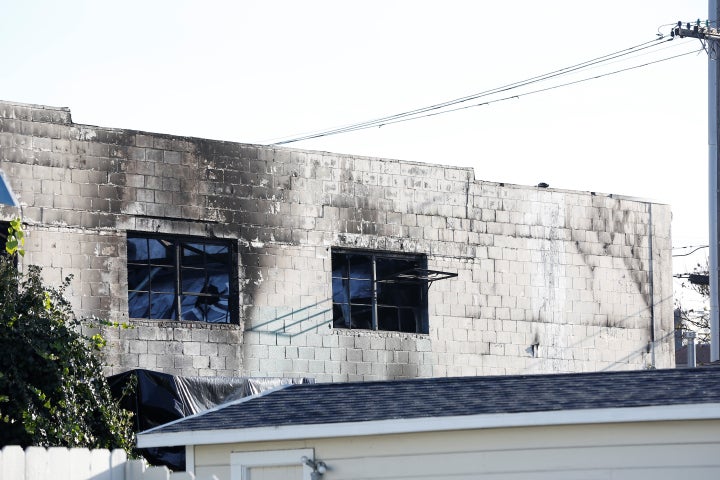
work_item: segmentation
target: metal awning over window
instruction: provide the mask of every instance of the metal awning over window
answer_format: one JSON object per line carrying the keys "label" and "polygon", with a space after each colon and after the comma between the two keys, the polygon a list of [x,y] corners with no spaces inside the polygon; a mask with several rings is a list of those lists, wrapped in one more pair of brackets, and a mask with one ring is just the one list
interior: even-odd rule
{"label": "metal awning over window", "polygon": [[436,281],[457,277],[458,273],[447,272],[422,268],[414,268],[404,271],[395,273],[384,278],[376,280],[377,282],[386,283],[411,283],[415,284],[419,281],[425,281],[429,286]]}

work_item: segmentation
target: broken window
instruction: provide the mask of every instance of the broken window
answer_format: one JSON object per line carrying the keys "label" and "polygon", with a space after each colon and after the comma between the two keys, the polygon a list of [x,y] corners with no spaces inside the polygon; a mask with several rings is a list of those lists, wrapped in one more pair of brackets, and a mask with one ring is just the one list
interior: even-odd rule
{"label": "broken window", "polygon": [[161,319],[221,323],[236,323],[237,314],[234,276],[235,253],[232,242],[227,241],[165,235],[154,235],[128,232],[127,244],[128,266],[128,294],[129,314],[131,318]]}
{"label": "broken window", "polygon": [[426,266],[427,262],[425,255],[333,249],[332,256],[333,326],[337,328],[359,329],[421,333],[428,333],[427,296],[428,283]]}

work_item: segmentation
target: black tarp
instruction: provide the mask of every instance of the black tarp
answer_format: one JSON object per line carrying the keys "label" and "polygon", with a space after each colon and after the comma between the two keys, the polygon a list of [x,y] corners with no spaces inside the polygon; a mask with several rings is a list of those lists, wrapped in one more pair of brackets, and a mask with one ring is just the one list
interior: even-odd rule
{"label": "black tarp", "polygon": [[[140,369],[136,369],[108,377],[108,381],[114,397],[121,400],[121,406],[135,414],[135,431],[140,432],[208,409],[217,405],[260,393],[264,391],[284,384],[305,383],[312,383],[313,379],[303,378],[288,378],[212,377],[183,377]],[[174,470],[185,470],[185,446],[139,449],[140,453],[153,465],[165,465]],[[137,382],[134,391],[121,399],[124,389],[135,378]]]}

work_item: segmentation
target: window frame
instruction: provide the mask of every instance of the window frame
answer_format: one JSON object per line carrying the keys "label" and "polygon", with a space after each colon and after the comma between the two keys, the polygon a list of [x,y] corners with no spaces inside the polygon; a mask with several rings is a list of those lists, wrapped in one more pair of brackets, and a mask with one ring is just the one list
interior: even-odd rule
{"label": "window frame", "polygon": [[[126,235],[126,243],[129,249],[131,239],[154,240],[165,242],[172,246],[173,253],[171,262],[164,264],[153,264],[150,258],[145,261],[131,261],[129,251],[126,257],[126,271],[128,275],[128,317],[134,320],[143,320],[199,323],[213,325],[226,325],[239,324],[239,296],[237,268],[237,243],[231,239],[209,238],[198,236],[171,234],[161,234],[138,231],[128,231]],[[188,244],[203,245],[202,257],[203,271],[208,272],[207,259],[210,254],[205,251],[205,246],[210,245],[226,247],[228,249],[229,265],[227,265],[228,284],[227,303],[228,321],[216,322],[199,319],[189,319],[183,318],[183,297],[193,296],[199,299],[204,297],[222,299],[226,295],[188,291],[183,291],[183,274],[185,270],[201,270],[198,266],[189,267],[183,263],[183,250]],[[140,317],[132,316],[130,305],[131,293],[145,293],[149,294],[148,309],[152,308],[152,295],[173,295],[173,302],[171,310],[176,318],[155,318],[151,315]],[[153,290],[151,285],[148,289],[130,289],[130,278],[131,270],[135,267],[138,271],[145,267],[149,269],[153,266],[167,268],[171,271],[173,276],[173,292],[167,291]]]}
{"label": "window frame", "polygon": [[[426,278],[416,278],[410,281],[406,279],[389,280],[394,276],[408,270],[398,270],[383,278],[378,278],[378,259],[394,260],[415,263],[415,269],[427,269],[427,255],[422,253],[410,253],[376,250],[337,248],[333,247],[331,251],[331,272],[332,286],[333,328],[341,330],[357,330],[419,334],[429,334],[428,290],[430,283]],[[383,303],[379,301],[378,284],[385,283],[404,284],[417,289],[420,297],[416,305],[403,305],[398,302],[394,303]],[[347,260],[349,256],[364,256],[370,259],[370,279],[362,277],[353,277],[350,266],[347,267],[347,277],[335,273],[338,266],[335,262],[336,256],[343,256]],[[350,284],[353,280],[361,282],[370,282],[371,286],[370,303],[353,303]],[[353,307],[370,307],[371,322],[368,328],[353,327],[352,313]],[[387,328],[382,326],[381,317],[378,313],[379,308],[384,310],[393,308],[398,311],[397,328]],[[403,321],[400,314],[403,310],[412,312],[415,325],[415,330],[402,329]],[[338,281],[342,282],[342,294],[335,288]],[[347,308],[346,313],[338,314],[338,309]],[[341,296],[343,301],[337,301],[337,296]]]}

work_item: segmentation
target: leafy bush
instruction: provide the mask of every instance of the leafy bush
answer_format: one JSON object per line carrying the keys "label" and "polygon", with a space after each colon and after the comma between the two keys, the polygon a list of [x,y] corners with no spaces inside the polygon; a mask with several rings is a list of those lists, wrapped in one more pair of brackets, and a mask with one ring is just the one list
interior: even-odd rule
{"label": "leafy bush", "polygon": [[[85,447],[92,448],[123,448],[130,453],[134,445],[131,413],[121,409],[112,397],[100,363],[93,350],[101,348],[104,341],[100,336],[87,337],[81,333],[80,323],[63,294],[69,283],[70,277],[57,289],[43,285],[40,267],[30,266],[25,275],[18,271],[13,255],[0,257],[0,445]],[[17,249],[19,242],[12,245]]]}

